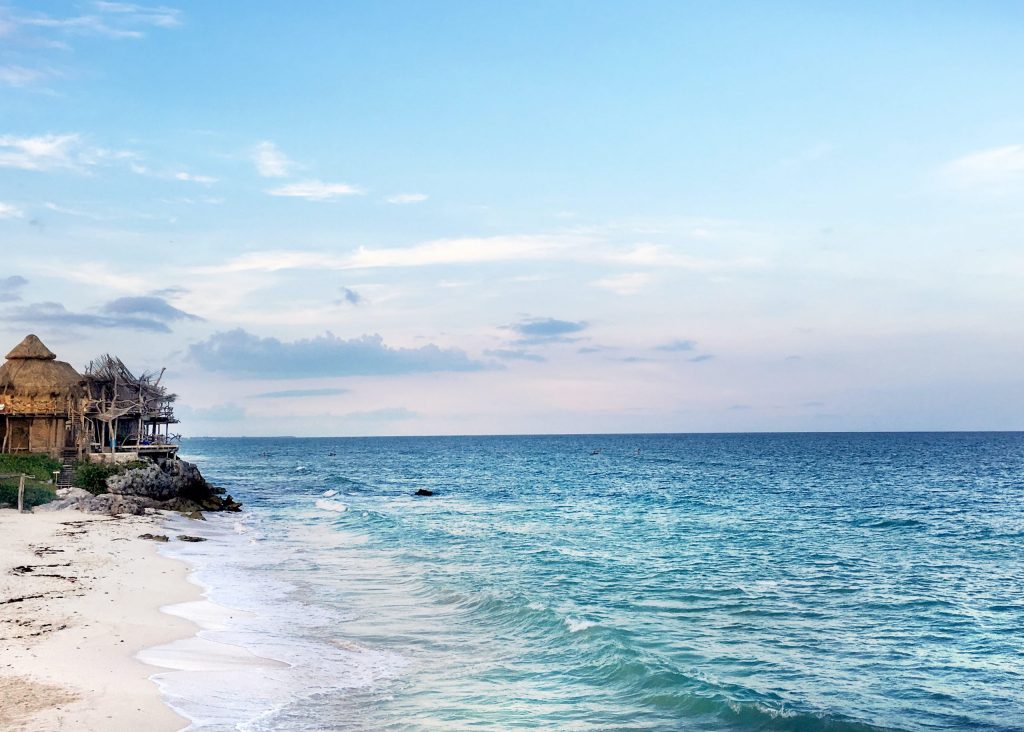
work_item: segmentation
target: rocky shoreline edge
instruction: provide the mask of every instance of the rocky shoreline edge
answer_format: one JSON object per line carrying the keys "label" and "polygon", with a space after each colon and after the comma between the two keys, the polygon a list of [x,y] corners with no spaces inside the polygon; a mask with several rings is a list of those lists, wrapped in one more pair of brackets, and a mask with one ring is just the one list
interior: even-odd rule
{"label": "rocky shoreline edge", "polygon": [[106,492],[96,494],[79,487],[61,488],[57,490],[57,500],[36,507],[34,511],[52,511],[75,509],[88,513],[144,515],[148,509],[175,511],[201,520],[203,511],[240,511],[243,506],[223,490],[207,482],[195,464],[176,458],[169,458],[150,462],[146,466],[133,467],[106,479]]}

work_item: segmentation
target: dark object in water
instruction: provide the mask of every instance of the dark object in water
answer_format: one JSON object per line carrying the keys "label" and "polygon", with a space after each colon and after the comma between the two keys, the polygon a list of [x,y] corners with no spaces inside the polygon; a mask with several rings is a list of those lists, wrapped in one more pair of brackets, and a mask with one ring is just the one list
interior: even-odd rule
{"label": "dark object in water", "polygon": [[145,533],[141,535],[138,538],[160,542],[168,542],[169,538],[165,535],[157,535],[149,533]]}
{"label": "dark object in water", "polygon": [[601,454],[602,450],[603,449],[597,449],[591,451],[590,455],[597,455]]}
{"label": "dark object in water", "polygon": [[189,542],[202,542],[207,540],[205,538],[186,535],[179,535],[178,538],[180,541]]}
{"label": "dark object in water", "polygon": [[416,491],[415,496],[433,496],[434,492],[430,490],[421,488]]}
{"label": "dark object in water", "polygon": [[332,451],[330,451],[329,453],[328,451],[328,456],[332,456],[330,457],[336,456],[336,452]]}

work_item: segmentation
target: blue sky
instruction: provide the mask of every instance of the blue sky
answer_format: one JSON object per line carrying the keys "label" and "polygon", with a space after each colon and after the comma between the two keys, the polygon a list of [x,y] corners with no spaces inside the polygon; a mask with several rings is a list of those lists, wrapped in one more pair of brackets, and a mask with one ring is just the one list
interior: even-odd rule
{"label": "blue sky", "polygon": [[180,3],[157,7],[114,2],[33,2],[0,6],[0,335],[12,343],[31,330],[78,367],[100,352],[115,351],[137,369],[167,367],[189,434],[406,434],[535,432],[1024,428],[1024,247],[1024,47],[1024,7],[1017,3],[444,3],[422,2],[308,3],[287,11],[279,3]]}

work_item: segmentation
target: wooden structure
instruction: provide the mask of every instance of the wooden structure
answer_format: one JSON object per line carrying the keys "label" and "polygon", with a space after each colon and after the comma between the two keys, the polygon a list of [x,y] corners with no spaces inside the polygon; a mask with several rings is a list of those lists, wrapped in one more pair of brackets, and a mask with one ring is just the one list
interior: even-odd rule
{"label": "wooden structure", "polygon": [[7,361],[0,369],[0,452],[25,452],[48,453],[55,457],[75,453],[80,460],[88,454],[143,454],[156,458],[173,456],[177,450],[177,436],[170,433],[170,426],[177,423],[172,406],[176,397],[159,384],[162,376],[146,373],[136,378],[118,358],[106,355],[92,361],[82,375],[68,363],[61,361],[34,335],[29,335],[7,355]]}
{"label": "wooden structure", "polygon": [[144,373],[136,378],[120,359],[108,354],[91,361],[86,368],[85,377],[87,407],[84,411],[85,430],[89,437],[89,452],[103,453],[131,452],[156,456],[176,453],[178,436],[171,434],[170,427],[178,422],[174,415],[173,404],[177,397],[160,384],[164,370],[158,374]]}
{"label": "wooden structure", "polygon": [[56,356],[34,335],[29,335],[7,355],[7,361],[0,368],[0,449],[4,452],[43,452],[58,455],[67,447],[76,447],[74,420],[80,414],[85,390],[85,379],[70,364],[56,360]]}

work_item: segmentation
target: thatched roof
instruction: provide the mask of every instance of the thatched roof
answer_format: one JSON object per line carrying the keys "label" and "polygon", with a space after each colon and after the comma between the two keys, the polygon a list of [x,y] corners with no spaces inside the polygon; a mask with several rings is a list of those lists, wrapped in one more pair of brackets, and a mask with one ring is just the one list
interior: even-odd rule
{"label": "thatched roof", "polygon": [[7,354],[6,359],[35,359],[52,360],[56,359],[56,354],[49,350],[36,335],[30,334],[23,339],[18,345]]}
{"label": "thatched roof", "polygon": [[29,335],[9,353],[7,362],[0,366],[0,392],[14,396],[66,396],[79,393],[83,378],[69,363],[56,360],[56,356],[35,335]]}

